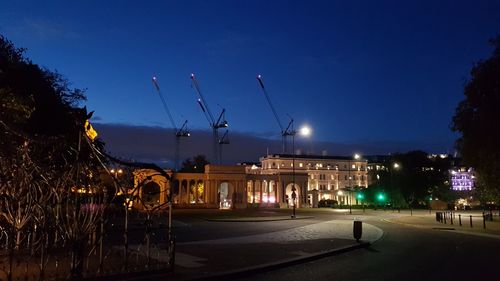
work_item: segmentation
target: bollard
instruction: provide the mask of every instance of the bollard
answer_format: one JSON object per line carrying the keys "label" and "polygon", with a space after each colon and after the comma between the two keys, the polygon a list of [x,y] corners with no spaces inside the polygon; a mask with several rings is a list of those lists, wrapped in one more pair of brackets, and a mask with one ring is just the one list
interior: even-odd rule
{"label": "bollard", "polygon": [[362,221],[356,220],[353,225],[353,235],[358,243],[362,236]]}
{"label": "bollard", "polygon": [[472,228],[473,227],[472,220],[472,215],[470,215],[470,227]]}
{"label": "bollard", "polygon": [[486,229],[486,222],[485,224],[486,219],[486,215],[483,215],[483,229]]}
{"label": "bollard", "polygon": [[460,213],[459,216],[459,225],[462,226],[461,217]]}

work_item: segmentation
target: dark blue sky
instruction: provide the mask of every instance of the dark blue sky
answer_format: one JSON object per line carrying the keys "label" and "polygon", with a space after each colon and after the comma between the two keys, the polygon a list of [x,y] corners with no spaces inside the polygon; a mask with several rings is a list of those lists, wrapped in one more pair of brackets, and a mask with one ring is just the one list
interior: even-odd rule
{"label": "dark blue sky", "polygon": [[269,1],[105,1],[2,1],[0,12],[0,32],[20,47],[28,48],[27,55],[35,62],[64,74],[76,87],[87,88],[87,107],[96,111],[97,122],[171,127],[151,83],[151,76],[156,74],[178,125],[186,117],[191,128],[207,128],[208,124],[197,105],[195,93],[190,86],[189,74],[194,71],[213,113],[225,106],[232,131],[279,138],[279,129],[255,79],[256,74],[262,74],[272,100],[283,122],[287,122],[287,113],[295,118],[297,126],[307,123],[313,127],[313,140],[337,142],[405,141],[433,145],[434,150],[448,150],[455,138],[448,128],[457,103],[463,98],[463,87],[473,62],[489,57],[491,51],[488,40],[500,33],[500,1]]}

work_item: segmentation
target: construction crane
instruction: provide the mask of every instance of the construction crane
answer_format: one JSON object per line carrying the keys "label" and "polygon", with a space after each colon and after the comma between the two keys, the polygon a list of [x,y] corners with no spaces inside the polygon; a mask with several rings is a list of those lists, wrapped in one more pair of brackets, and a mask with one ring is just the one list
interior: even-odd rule
{"label": "construction crane", "polygon": [[225,144],[230,144],[228,132],[229,132],[226,128],[226,130],[222,136],[219,140],[219,158],[221,162],[222,160],[222,146]]}
{"label": "construction crane", "polygon": [[186,119],[179,129],[178,129],[172,116],[165,99],[160,89],[157,77],[153,76],[152,79],[153,84],[161,100],[164,109],[167,114],[175,133],[175,144],[174,167],[174,171],[178,170],[179,161],[180,139],[183,137],[189,137],[190,133],[188,130],[187,125],[188,121]]}
{"label": "construction crane", "polygon": [[[222,128],[228,128],[228,123],[225,117],[225,111],[224,107],[216,120],[211,112],[201,91],[198,83],[194,74],[191,74],[191,78],[193,87],[195,91],[198,96],[197,102],[199,105],[213,132],[213,159],[217,161],[220,165],[222,161],[222,152],[218,153],[218,150],[222,151],[222,145],[229,143],[227,129],[225,134],[220,139],[218,130]],[[220,148],[217,146],[221,146]]]}
{"label": "construction crane", "polygon": [[297,133],[294,129],[294,119],[289,116],[290,120],[286,128],[283,126],[277,113],[264,86],[262,75],[258,74],[260,75],[257,75],[257,79],[262,90],[270,107],[279,126],[281,130],[282,142],[282,153],[285,154],[287,150],[286,145],[287,147],[287,137],[289,136],[293,136]]}

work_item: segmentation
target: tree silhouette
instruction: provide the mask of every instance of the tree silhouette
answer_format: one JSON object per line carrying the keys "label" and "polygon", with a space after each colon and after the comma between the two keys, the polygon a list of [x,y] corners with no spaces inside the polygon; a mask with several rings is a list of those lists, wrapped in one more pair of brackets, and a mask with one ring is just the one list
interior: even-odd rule
{"label": "tree silhouette", "polygon": [[485,193],[492,193],[497,200],[500,199],[500,126],[498,126],[498,108],[500,108],[500,35],[495,39],[490,41],[494,48],[492,55],[489,59],[477,62],[471,70],[471,78],[465,86],[464,93],[465,99],[459,103],[452,121],[452,130],[461,134],[460,138],[457,140],[456,145],[462,156],[465,164],[474,168],[478,177],[479,189],[483,188],[489,191]]}
{"label": "tree silhouette", "polygon": [[204,173],[205,169],[205,165],[209,164],[208,160],[207,160],[205,155],[199,155],[195,156],[191,159],[189,158],[184,161],[183,162],[181,166],[180,172],[193,173]]}

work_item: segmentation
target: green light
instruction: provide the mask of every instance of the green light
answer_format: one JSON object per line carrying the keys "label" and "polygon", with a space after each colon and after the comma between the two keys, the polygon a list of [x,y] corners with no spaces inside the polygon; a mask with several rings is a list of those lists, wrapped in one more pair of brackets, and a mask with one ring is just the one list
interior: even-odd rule
{"label": "green light", "polygon": [[364,199],[364,195],[362,193],[358,193],[357,196],[358,199]]}
{"label": "green light", "polygon": [[384,201],[385,199],[385,195],[383,193],[379,193],[381,194],[378,194],[377,199],[380,201]]}

